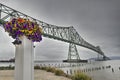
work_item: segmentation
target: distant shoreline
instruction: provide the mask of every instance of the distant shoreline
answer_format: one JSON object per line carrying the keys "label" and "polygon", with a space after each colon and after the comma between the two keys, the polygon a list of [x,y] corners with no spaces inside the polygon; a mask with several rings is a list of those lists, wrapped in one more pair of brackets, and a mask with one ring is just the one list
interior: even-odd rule
{"label": "distant shoreline", "polygon": [[16,61],[11,61],[4,60],[0,61],[1,62],[5,62],[3,63],[10,62],[14,62]]}
{"label": "distant shoreline", "polygon": [[[62,62],[62,60],[50,60],[52,61],[48,60],[43,60],[45,61],[41,60],[37,61],[39,60],[33,62]],[[15,60],[0,60],[0,62],[15,62]]]}

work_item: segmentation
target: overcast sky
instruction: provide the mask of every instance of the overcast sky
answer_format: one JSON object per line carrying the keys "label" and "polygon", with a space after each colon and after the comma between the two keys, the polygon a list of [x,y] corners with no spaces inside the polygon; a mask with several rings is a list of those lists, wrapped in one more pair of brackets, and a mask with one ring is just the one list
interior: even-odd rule
{"label": "overcast sky", "polygon": [[[120,0],[0,0],[0,3],[2,3],[21,12],[22,12],[35,18],[48,23],[61,26],[74,26],[74,27],[77,31],[85,40],[94,45],[97,46],[99,45],[105,54],[105,55],[110,56],[120,56],[120,9]],[[39,60],[60,59],[66,59],[68,54],[68,50],[69,44],[64,42],[59,41],[50,39],[48,38],[43,38],[43,39],[40,43],[36,43],[35,54],[35,59]],[[14,57],[15,53],[15,47],[11,42],[14,40],[10,37],[9,37],[7,33],[6,34],[2,28],[0,28],[0,59],[8,59]],[[81,58],[82,59],[86,59],[97,56],[97,53],[93,51],[77,46],[79,54]]]}

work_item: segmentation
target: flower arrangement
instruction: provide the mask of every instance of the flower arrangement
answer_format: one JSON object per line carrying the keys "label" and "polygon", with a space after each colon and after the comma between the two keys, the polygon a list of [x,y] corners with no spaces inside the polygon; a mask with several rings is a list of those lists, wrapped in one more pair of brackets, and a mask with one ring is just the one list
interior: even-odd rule
{"label": "flower arrangement", "polygon": [[28,39],[33,41],[34,42],[40,42],[42,39],[42,35],[41,37],[42,33],[42,28],[38,26],[40,25],[37,24],[37,22],[33,22],[28,19],[20,18],[13,18],[13,19],[5,23],[4,26],[5,31],[7,31],[8,32],[11,37],[12,35],[12,38],[17,39],[19,39],[19,37],[24,36],[26,36]]}

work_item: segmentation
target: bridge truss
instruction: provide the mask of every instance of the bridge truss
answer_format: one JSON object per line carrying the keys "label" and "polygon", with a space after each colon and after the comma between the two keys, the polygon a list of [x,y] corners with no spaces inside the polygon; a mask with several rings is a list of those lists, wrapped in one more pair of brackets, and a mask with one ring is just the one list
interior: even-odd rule
{"label": "bridge truss", "polygon": [[11,18],[18,17],[25,18],[38,23],[40,25],[41,25],[43,32],[42,36],[43,35],[45,37],[46,37],[50,38],[55,39],[69,43],[70,45],[69,44],[68,59],[66,60],[70,61],[73,60],[77,59],[75,60],[80,60],[79,54],[78,54],[77,50],[76,45],[84,47],[92,50],[103,56],[104,61],[105,60],[108,59],[100,48],[99,46],[94,46],[83,39],[74,28],[73,26],[67,27],[58,26],[49,24],[45,22],[39,20],[27,15],[16,10],[6,6],[2,4],[0,4],[0,24],[4,24],[4,22],[5,22],[11,19]]}

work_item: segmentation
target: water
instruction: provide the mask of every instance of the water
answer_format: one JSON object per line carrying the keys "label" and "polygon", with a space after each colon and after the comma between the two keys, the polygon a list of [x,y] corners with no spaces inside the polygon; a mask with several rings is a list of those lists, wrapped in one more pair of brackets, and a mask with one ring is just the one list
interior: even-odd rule
{"label": "water", "polygon": [[14,63],[12,62],[0,62],[0,67],[5,67],[10,66],[14,66]]}
{"label": "water", "polygon": [[[70,64],[68,63],[64,63],[61,61],[35,61],[34,63],[35,67],[37,65],[42,66],[46,66],[57,67],[61,68],[60,67],[70,66]],[[0,68],[2,66],[6,67],[7,66],[14,66],[16,64],[13,62],[0,62]]]}

